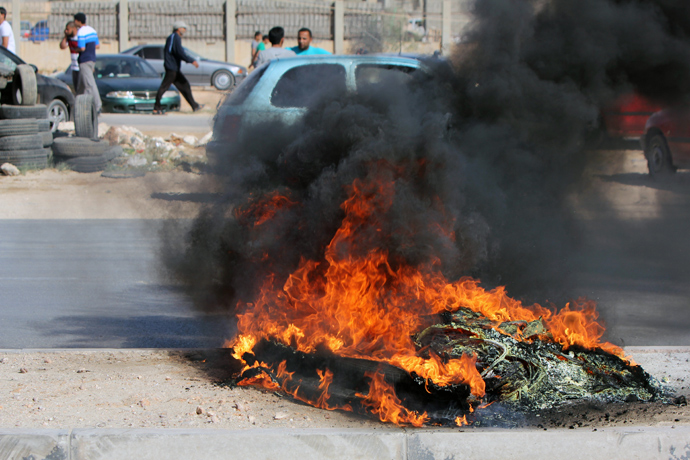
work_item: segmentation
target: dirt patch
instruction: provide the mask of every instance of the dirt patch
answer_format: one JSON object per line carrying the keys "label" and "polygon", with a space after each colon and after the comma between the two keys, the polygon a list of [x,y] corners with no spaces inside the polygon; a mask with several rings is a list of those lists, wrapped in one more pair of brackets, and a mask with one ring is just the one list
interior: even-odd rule
{"label": "dirt patch", "polygon": [[0,219],[137,219],[192,218],[196,216],[200,207],[213,196],[214,191],[207,176],[179,171],[148,173],[143,177],[116,179],[101,177],[101,173],[82,173],[48,169],[39,171],[30,171],[23,175],[11,177],[0,177],[0,185],[3,195],[3,202],[0,208]]}
{"label": "dirt patch", "polygon": [[[321,410],[298,403],[269,391],[227,385],[231,372],[235,370],[227,350],[190,351],[116,350],[99,351],[93,350],[57,350],[34,352],[0,352],[0,427],[57,428],[104,427],[115,428],[142,427],[247,429],[259,427],[292,428],[382,428],[387,425],[345,412]],[[619,404],[570,406],[528,417],[517,417],[512,414],[502,414],[503,421],[509,426],[518,424],[539,429],[564,428],[593,430],[619,426],[677,426],[690,424],[690,411],[687,406],[656,403]],[[635,359],[667,383],[679,395],[690,396],[688,374],[690,350],[683,349],[670,352],[656,351],[634,354]],[[463,429],[480,429],[480,425]]]}

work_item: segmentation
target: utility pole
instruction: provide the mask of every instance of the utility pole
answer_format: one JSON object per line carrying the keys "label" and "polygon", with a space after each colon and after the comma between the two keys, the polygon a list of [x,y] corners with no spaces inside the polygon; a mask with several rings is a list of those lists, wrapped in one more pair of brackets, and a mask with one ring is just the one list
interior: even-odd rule
{"label": "utility pole", "polygon": [[21,4],[21,0],[13,0],[12,7],[12,28],[16,50],[16,54],[19,56],[20,52],[21,24],[21,10],[20,6]]}

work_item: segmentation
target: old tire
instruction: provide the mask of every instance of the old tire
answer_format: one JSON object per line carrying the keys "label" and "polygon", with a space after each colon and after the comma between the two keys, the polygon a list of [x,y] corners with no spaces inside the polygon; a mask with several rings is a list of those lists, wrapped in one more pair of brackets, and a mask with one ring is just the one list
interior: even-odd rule
{"label": "old tire", "polygon": [[0,151],[0,164],[3,163],[8,162],[18,167],[28,167],[41,169],[47,167],[48,159],[50,153],[50,149],[39,148],[41,149],[20,150],[10,151]]}
{"label": "old tire", "polygon": [[37,120],[29,119],[18,119],[16,120],[0,120],[0,137],[11,136],[34,134],[38,134],[39,130]]}
{"label": "old tire", "polygon": [[78,138],[60,137],[53,140],[52,150],[56,156],[69,158],[95,156],[99,156],[105,154],[107,150],[111,147],[107,141],[82,138]]}
{"label": "old tire", "polygon": [[103,171],[110,160],[104,155],[98,155],[100,156],[80,157],[75,157],[64,161],[65,165],[69,168],[77,172],[87,173],[94,172]]}
{"label": "old tire", "polygon": [[53,142],[53,133],[50,131],[47,131],[39,133],[42,137],[42,143],[44,148],[52,146]]}
{"label": "old tire", "polygon": [[24,64],[17,66],[13,77],[12,97],[14,105],[30,106],[35,105],[37,101],[37,84],[35,71],[31,66]]}
{"label": "old tire", "polygon": [[672,158],[665,139],[662,134],[653,134],[646,143],[645,155],[647,159],[649,172],[650,176],[661,176],[670,174],[676,171],[672,162]]}
{"label": "old tire", "polygon": [[29,134],[25,135],[9,136],[0,137],[0,151],[29,150],[43,148],[43,139],[41,134]]}
{"label": "old tire", "polygon": [[69,112],[67,107],[64,102],[58,99],[55,99],[49,103],[47,110],[48,112],[48,119],[49,125],[48,129],[54,132],[56,131],[60,122],[69,121]]}
{"label": "old tire", "polygon": [[77,96],[75,102],[74,120],[75,124],[75,132],[77,137],[92,139],[96,139],[98,136],[98,116],[95,107],[94,100],[92,95],[83,94]]}
{"label": "old tire", "polygon": [[0,119],[47,119],[48,115],[46,106],[42,104],[37,104],[29,106],[11,105],[0,105]]}
{"label": "old tire", "polygon": [[217,89],[222,91],[226,91],[232,88],[235,84],[235,79],[231,72],[224,70],[218,70],[213,74],[212,79],[212,85]]}

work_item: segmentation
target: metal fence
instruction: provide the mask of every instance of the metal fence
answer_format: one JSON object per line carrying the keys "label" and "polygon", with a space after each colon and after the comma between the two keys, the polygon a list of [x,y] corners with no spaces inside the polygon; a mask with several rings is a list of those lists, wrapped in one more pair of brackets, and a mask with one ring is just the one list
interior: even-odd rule
{"label": "metal fence", "polygon": [[[225,40],[226,9],[224,0],[176,0],[163,2],[128,1],[128,40],[151,40],[164,38],[171,33],[172,22],[183,19],[189,26],[187,37],[192,39]],[[320,1],[270,0],[236,0],[235,26],[237,39],[253,38],[255,31],[259,30],[265,33],[272,27],[279,25],[285,29],[286,36],[295,37],[301,27],[309,27],[315,39],[332,40],[334,36],[334,8],[332,3]],[[89,2],[51,1],[51,11],[48,21],[51,38],[60,38],[65,25],[79,10],[87,15],[87,23],[96,29],[100,38],[117,39],[119,3],[107,1]],[[358,38],[370,32],[372,28],[380,27],[382,6],[378,4],[355,2],[344,2],[344,39]]]}
{"label": "metal fence", "polygon": [[51,10],[48,19],[49,34],[50,38],[61,38],[65,27],[66,23],[72,20],[75,13],[82,12],[86,14],[88,24],[98,32],[99,38],[104,39],[116,39],[118,35],[117,32],[117,3],[111,2],[71,2],[51,2]]}

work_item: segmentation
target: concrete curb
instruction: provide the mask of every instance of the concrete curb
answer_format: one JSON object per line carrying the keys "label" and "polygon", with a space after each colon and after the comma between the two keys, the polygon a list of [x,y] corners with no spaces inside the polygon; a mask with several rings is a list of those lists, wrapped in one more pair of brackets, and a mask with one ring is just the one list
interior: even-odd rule
{"label": "concrete curb", "polygon": [[424,430],[386,429],[370,431],[322,429],[307,430],[265,429],[238,431],[220,430],[140,429],[93,429],[57,430],[0,430],[0,459],[66,460],[197,459],[282,459],[286,460],[357,459],[443,460],[458,459],[526,459],[557,458],[561,460],[592,458],[631,460],[636,459],[681,459],[690,457],[690,426],[653,428],[635,427],[603,429],[598,431],[551,430],[547,432],[528,430]]}

